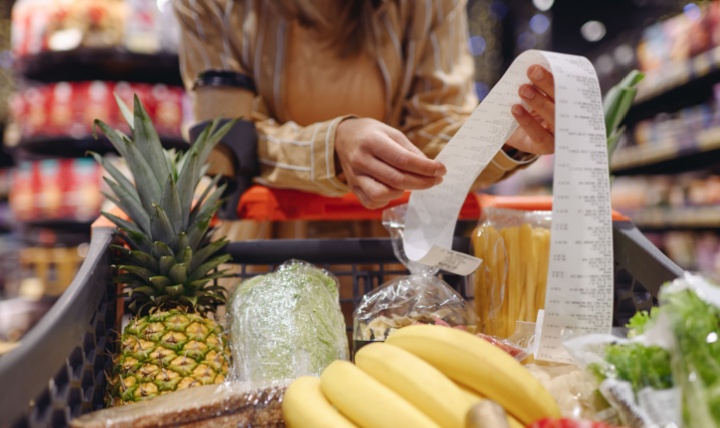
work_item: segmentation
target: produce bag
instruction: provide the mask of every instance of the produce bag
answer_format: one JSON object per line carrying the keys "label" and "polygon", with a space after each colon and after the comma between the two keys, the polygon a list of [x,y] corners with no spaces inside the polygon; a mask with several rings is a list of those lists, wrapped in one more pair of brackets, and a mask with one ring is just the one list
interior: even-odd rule
{"label": "produce bag", "polygon": [[621,422],[630,428],[641,428],[651,426],[680,426],[680,390],[674,386],[671,368],[671,357],[669,349],[671,337],[663,326],[647,334],[639,334],[641,330],[639,325],[637,330],[631,327],[630,332],[631,338],[620,338],[612,335],[594,334],[570,339],[564,342],[570,353],[596,380],[598,390],[616,411]]}
{"label": "produce bag", "polygon": [[319,376],[325,367],[333,361],[339,359],[348,360],[349,354],[344,318],[339,305],[339,286],[336,276],[305,261],[291,260],[278,267],[274,272],[254,277],[241,283],[233,293],[228,304],[234,372],[235,377],[241,381],[265,381],[293,379],[303,375]]}
{"label": "produce bag", "polygon": [[378,288],[366,294],[353,314],[353,329],[354,353],[365,344],[377,341],[383,341],[395,330],[412,324],[435,324],[464,329],[475,326],[476,319],[473,307],[457,291],[437,276],[439,269],[409,260],[404,251],[403,244],[404,219],[407,205],[401,205],[383,211],[383,224],[390,233],[394,252],[399,261],[409,270],[410,275],[400,276],[388,281]]}
{"label": "produce bag", "polygon": [[682,392],[683,426],[690,427],[720,427],[720,286],[700,276],[686,273],[684,277],[667,284],[661,289],[659,297],[660,308],[656,316],[661,319],[654,323],[662,323],[662,317],[667,317],[674,338],[672,352],[672,363],[673,379]]}
{"label": "produce bag", "polygon": [[700,427],[720,426],[720,313],[720,288],[699,276],[687,272],[683,277],[662,286],[659,295],[659,306],[649,312],[639,312],[628,323],[628,338],[600,335],[589,335],[566,340],[565,345],[576,360],[597,377],[599,390],[617,410],[624,423],[631,427],[659,426]]}
{"label": "produce bag", "polygon": [[527,211],[489,207],[484,209],[482,223],[473,231],[472,242],[474,255],[484,261],[474,273],[474,302],[478,317],[477,331],[492,337],[508,338],[515,334],[517,321],[535,323],[538,311],[544,308],[545,294],[549,262],[551,215],[551,211]]}

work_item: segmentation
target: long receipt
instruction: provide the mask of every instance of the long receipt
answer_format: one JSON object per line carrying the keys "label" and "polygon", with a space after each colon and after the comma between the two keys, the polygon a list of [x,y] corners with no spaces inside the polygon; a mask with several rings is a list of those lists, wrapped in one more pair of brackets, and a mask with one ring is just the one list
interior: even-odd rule
{"label": "long receipt", "polygon": [[571,358],[562,345],[562,339],[570,335],[611,332],[612,323],[613,275],[612,225],[605,123],[598,79],[592,64],[585,57],[534,50],[521,54],[436,158],[447,167],[443,183],[430,189],[411,192],[405,222],[404,247],[409,259],[465,275],[476,269],[481,260],[451,250],[454,231],[460,210],[474,182],[518,125],[510,113],[512,105],[519,102],[518,89],[521,84],[529,83],[526,73],[531,64],[541,64],[553,72],[555,84],[555,146],[551,246],[545,306],[539,343],[535,357],[539,360],[570,363]]}

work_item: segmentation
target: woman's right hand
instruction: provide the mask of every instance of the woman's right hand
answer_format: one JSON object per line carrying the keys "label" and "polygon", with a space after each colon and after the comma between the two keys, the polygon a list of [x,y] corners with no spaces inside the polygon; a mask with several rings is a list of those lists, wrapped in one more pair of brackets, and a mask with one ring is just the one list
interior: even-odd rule
{"label": "woman's right hand", "polygon": [[336,159],[351,190],[366,208],[375,209],[383,207],[393,200],[398,198],[407,190],[416,190],[429,188],[440,183],[446,171],[444,165],[428,158],[416,147],[411,143],[403,133],[379,121],[368,118],[350,118],[342,121],[337,127],[335,142]]}

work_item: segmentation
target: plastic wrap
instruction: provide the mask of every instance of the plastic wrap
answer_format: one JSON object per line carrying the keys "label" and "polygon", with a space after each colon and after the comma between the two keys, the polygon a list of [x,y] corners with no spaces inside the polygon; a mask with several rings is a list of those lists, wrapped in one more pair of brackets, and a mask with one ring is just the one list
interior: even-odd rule
{"label": "plastic wrap", "polygon": [[472,234],[473,254],[484,261],[474,274],[474,302],[478,317],[477,331],[493,337],[507,338],[515,334],[517,321],[535,323],[538,310],[544,307],[545,291],[549,261],[551,211],[525,211],[490,207],[483,210],[484,219]]}
{"label": "plastic wrap", "polygon": [[335,359],[349,359],[348,344],[344,319],[339,303],[338,281],[334,275],[307,262],[292,260],[283,264],[274,272],[254,277],[240,284],[231,296],[229,303],[229,323],[231,332],[234,375],[239,381],[265,381],[291,379],[304,375],[319,376],[325,367]]}
{"label": "plastic wrap", "polygon": [[720,325],[720,288],[699,276],[687,273],[685,276],[662,286],[659,296],[660,306],[653,309],[650,313],[642,312],[635,315],[628,324],[628,338],[622,338],[606,335],[587,335],[566,340],[565,345],[578,362],[597,378],[599,391],[617,410],[623,422],[630,427],[661,426],[675,426],[698,427],[720,426]]}
{"label": "plastic wrap", "polygon": [[93,412],[71,421],[71,428],[132,428],[177,427],[210,428],[219,426],[252,427],[280,428],[285,426],[282,415],[281,403],[287,384],[270,383],[230,382],[219,385],[209,385],[181,390],[130,405],[110,408]]}
{"label": "plastic wrap", "polygon": [[[621,421],[628,427],[639,428],[650,426],[680,426],[680,392],[674,385],[671,369],[671,355],[669,349],[672,338],[667,329],[667,325],[663,323],[645,334],[640,334],[628,339],[602,334],[588,335],[567,340],[565,344],[571,354],[597,381],[597,388],[606,400],[615,408]],[[631,329],[631,335],[636,331]]]}
{"label": "plastic wrap", "polygon": [[580,366],[573,364],[533,363],[525,366],[538,381],[547,389],[558,404],[562,417],[577,420],[586,420],[601,421],[606,423],[620,425],[617,413],[598,392],[594,379]]}
{"label": "plastic wrap", "polygon": [[659,293],[660,311],[659,317],[666,317],[674,338],[674,346],[672,354],[672,369],[675,382],[682,392],[682,402],[684,426],[691,427],[701,427],[720,426],[720,287],[715,283],[708,282],[705,278],[687,273],[684,277],[665,285]]}
{"label": "plastic wrap", "polygon": [[408,259],[404,252],[402,237],[406,204],[383,211],[383,224],[390,233],[395,254],[399,261],[408,268],[410,275],[397,277],[387,282],[380,287],[365,295],[353,315],[353,328],[354,352],[365,344],[376,341],[384,341],[392,331],[410,325],[419,323],[428,324],[435,324],[465,329],[474,327],[476,319],[472,306],[456,291],[436,275],[439,269],[414,262]]}

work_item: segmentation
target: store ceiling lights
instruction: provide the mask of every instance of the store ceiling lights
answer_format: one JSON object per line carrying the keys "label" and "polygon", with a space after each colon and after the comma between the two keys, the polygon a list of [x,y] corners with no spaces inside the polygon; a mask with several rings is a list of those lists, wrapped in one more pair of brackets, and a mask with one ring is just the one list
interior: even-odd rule
{"label": "store ceiling lights", "polygon": [[550,9],[553,5],[554,4],[554,0],[533,0],[533,4],[538,10],[542,11],[546,11]]}
{"label": "store ceiling lights", "polygon": [[686,16],[690,19],[694,21],[698,20],[701,17],[702,13],[699,6],[694,3],[689,3],[683,7],[683,11],[685,15]]}
{"label": "store ceiling lights", "polygon": [[592,42],[596,42],[600,40],[605,36],[606,32],[606,28],[604,24],[599,21],[593,20],[585,23],[581,28],[581,33],[584,38],[588,41]]}
{"label": "store ceiling lights", "polygon": [[529,22],[529,26],[532,32],[536,34],[541,34],[545,33],[548,29],[550,25],[550,21],[544,14],[538,13],[531,18]]}

